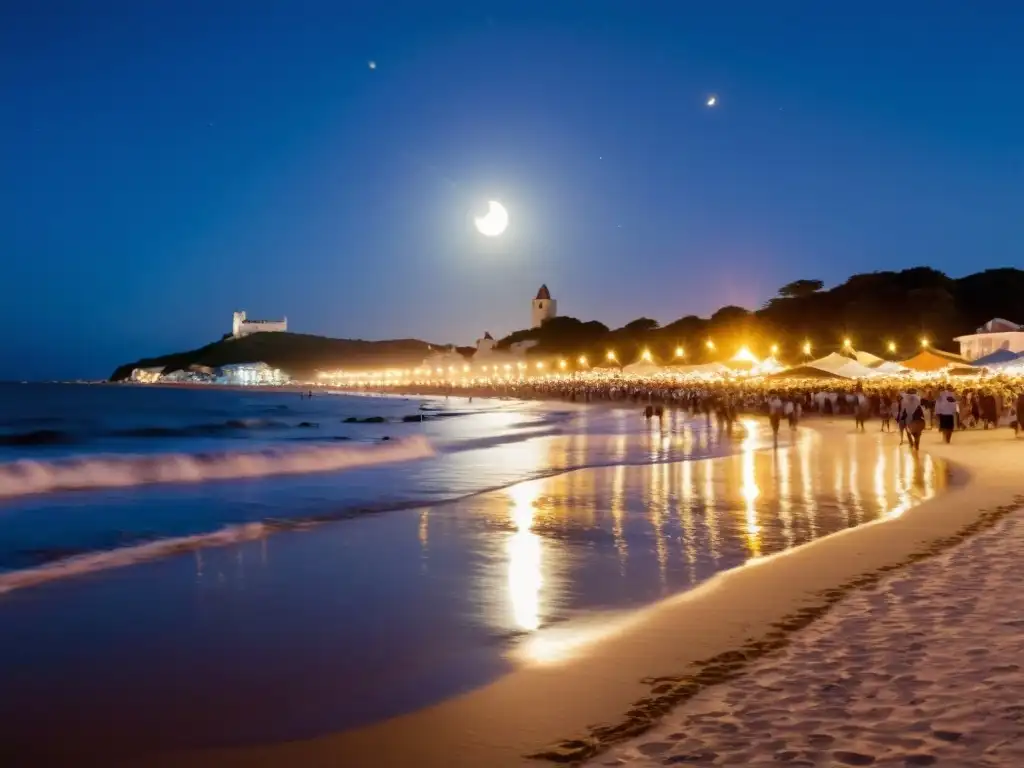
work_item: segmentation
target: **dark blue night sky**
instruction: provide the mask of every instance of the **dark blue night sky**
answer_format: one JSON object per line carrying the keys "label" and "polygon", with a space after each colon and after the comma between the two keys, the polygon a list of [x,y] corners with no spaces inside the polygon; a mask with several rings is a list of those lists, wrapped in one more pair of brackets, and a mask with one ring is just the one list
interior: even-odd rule
{"label": "dark blue night sky", "polygon": [[[0,14],[0,323],[0,378],[106,375],[118,362],[202,345],[229,330],[232,310],[245,308],[251,317],[288,316],[292,330],[343,337],[411,337],[468,344],[486,329],[500,335],[528,324],[529,301],[542,281],[550,285],[562,313],[619,325],[644,314],[665,321],[734,303],[756,308],[792,278],[840,281],[851,273],[928,264],[957,276],[987,267],[1024,265],[1024,4],[1005,2],[604,2],[600,0],[488,3],[396,2],[52,0],[5,3]],[[498,248],[470,232],[466,222],[490,197],[503,201],[513,220]]]}

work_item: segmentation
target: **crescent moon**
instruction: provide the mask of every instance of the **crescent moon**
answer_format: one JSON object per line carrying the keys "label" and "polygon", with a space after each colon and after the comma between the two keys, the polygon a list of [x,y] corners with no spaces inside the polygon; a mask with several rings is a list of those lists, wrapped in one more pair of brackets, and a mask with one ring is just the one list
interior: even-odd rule
{"label": "crescent moon", "polygon": [[504,206],[500,203],[492,200],[488,204],[488,213],[484,216],[474,218],[474,224],[478,232],[488,237],[496,237],[501,235],[507,228],[509,221],[508,213]]}

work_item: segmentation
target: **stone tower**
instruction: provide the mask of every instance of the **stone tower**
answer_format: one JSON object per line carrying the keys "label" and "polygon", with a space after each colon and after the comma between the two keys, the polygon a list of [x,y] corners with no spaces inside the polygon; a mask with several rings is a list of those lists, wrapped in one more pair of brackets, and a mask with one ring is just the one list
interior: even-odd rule
{"label": "stone tower", "polygon": [[549,290],[546,285],[542,285],[538,291],[536,296],[532,303],[531,322],[531,327],[535,328],[540,326],[546,321],[557,316],[557,302],[552,298]]}

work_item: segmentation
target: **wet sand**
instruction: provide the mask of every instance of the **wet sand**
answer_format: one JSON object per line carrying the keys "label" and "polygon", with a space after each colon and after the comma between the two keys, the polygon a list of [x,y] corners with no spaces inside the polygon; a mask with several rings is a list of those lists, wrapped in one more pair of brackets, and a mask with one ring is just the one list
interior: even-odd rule
{"label": "wet sand", "polygon": [[[678,672],[690,659],[753,629],[795,589],[811,587],[820,574],[790,574],[768,598],[760,592],[790,557],[773,561],[771,555],[861,523],[901,515],[945,486],[945,472],[925,457],[918,462],[890,436],[852,435],[845,425],[825,431],[805,429],[766,451],[757,435],[740,442],[738,455],[702,461],[576,470],[451,504],[374,516],[218,550],[210,550],[9,595],[0,606],[0,658],[5,660],[5,696],[0,704],[0,741],[11,758],[52,764],[329,765],[344,753],[346,765],[509,765],[559,739],[585,734],[586,724],[621,719],[631,702],[650,692],[642,677]],[[523,442],[524,459],[555,467],[576,436]],[[825,581],[864,555],[842,543],[822,576]],[[738,579],[742,583],[758,573],[736,598],[720,594]],[[717,572],[745,565],[726,579],[712,579]]]}

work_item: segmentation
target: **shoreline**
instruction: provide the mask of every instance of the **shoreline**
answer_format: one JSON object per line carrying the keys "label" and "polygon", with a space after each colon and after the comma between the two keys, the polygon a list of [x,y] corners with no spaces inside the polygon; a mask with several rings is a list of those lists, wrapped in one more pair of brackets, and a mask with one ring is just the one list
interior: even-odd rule
{"label": "shoreline", "polygon": [[[886,573],[950,547],[1021,505],[1022,501],[1012,468],[1024,452],[1003,430],[959,434],[952,446],[927,441],[922,449],[949,464],[955,481],[943,494],[903,512],[898,518],[858,526],[753,564],[722,573],[697,587],[632,614],[625,626],[610,629],[615,634],[596,641],[586,654],[567,662],[525,667],[482,687],[424,709],[363,728],[301,741],[260,746],[155,754],[146,761],[151,765],[213,766],[334,765],[343,754],[347,765],[495,766],[536,765],[538,758],[566,763],[585,760],[611,744],[647,730],[667,710],[705,687],[738,675],[749,661],[782,646],[788,635],[810,624],[850,591],[873,583]],[[853,435],[852,422],[816,423],[827,435]]]}

